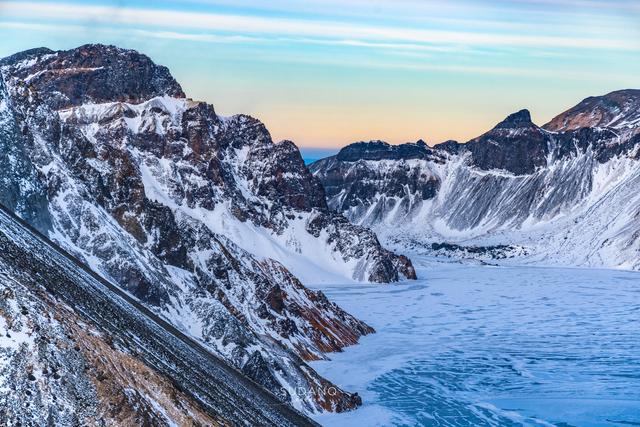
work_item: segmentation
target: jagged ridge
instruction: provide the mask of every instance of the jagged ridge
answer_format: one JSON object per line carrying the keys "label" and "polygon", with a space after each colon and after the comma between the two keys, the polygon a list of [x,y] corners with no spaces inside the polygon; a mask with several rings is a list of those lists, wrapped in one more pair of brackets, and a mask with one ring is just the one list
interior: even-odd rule
{"label": "jagged ridge", "polygon": [[[346,411],[358,405],[359,397],[338,389],[330,395],[320,391],[331,386],[298,358],[313,360],[351,344],[373,330],[318,294],[307,290],[278,260],[287,263],[295,272],[306,273],[309,258],[324,262],[317,271],[332,270],[358,279],[385,282],[399,279],[399,274],[416,277],[409,260],[384,249],[370,230],[353,224],[327,208],[322,186],[307,170],[296,147],[290,142],[273,143],[263,124],[247,115],[221,119],[210,105],[189,100],[167,71],[136,52],[102,45],[89,45],[67,51],[53,52],[41,49],[2,60],[2,121],[11,124],[0,143],[7,148],[18,144],[31,175],[27,180],[34,196],[8,191],[3,200],[17,199],[12,208],[100,273],[121,286],[186,333],[202,341],[210,349],[291,404],[304,411]],[[2,170],[0,178],[11,180],[17,176],[13,170]],[[295,391],[303,388],[312,391],[301,396]],[[21,140],[12,129],[21,129]]]}
{"label": "jagged ridge", "polygon": [[[529,111],[523,110],[511,115],[488,132],[464,144],[451,141],[430,148],[423,144],[406,144],[393,148],[379,142],[357,143],[343,149],[349,156],[338,155],[313,163],[309,168],[325,185],[330,207],[344,214],[354,222],[370,226],[387,242],[431,253],[432,243],[455,242],[454,247],[471,249],[478,247],[514,246],[513,255],[519,260],[550,264],[640,268],[640,200],[635,189],[640,181],[640,113],[638,91],[626,90],[587,99],[541,128],[532,123]],[[372,156],[371,152],[380,152],[384,152],[396,155]]]}

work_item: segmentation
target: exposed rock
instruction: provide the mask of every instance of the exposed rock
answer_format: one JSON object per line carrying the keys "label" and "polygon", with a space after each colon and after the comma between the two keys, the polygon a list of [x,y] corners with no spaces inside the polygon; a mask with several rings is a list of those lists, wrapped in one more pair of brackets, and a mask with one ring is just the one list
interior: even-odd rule
{"label": "exposed rock", "polygon": [[315,424],[227,365],[113,285],[103,280],[49,242],[36,235],[0,207],[0,361],[0,416],[5,425],[115,425],[119,426],[142,425],[170,426],[175,425],[311,425]]}
{"label": "exposed rock", "polygon": [[411,159],[421,159],[426,158],[432,155],[432,150],[428,147],[424,141],[420,140],[413,144],[391,145],[385,142],[379,141],[361,142],[355,143],[343,148],[336,156],[336,160],[351,162],[359,160],[381,160],[386,159],[390,160]]}
{"label": "exposed rock", "polygon": [[[366,211],[369,207],[364,201],[383,193],[386,197],[387,208],[392,209],[399,200],[410,194],[415,197],[403,202],[411,205],[434,197],[440,184],[438,180],[426,175],[414,167],[421,160],[427,160],[437,163],[443,163],[448,154],[432,150],[421,140],[417,142],[394,146],[381,141],[361,142],[352,144],[342,149],[337,155],[314,163],[308,167],[322,182],[332,209],[342,212],[351,209]],[[400,161],[403,167],[397,168],[393,166],[396,161]],[[368,213],[373,216],[378,215],[376,211]],[[382,167],[371,168],[372,163]]]}
{"label": "exposed rock", "polygon": [[509,116],[490,131],[481,136],[470,141],[465,146],[465,151],[471,152],[472,164],[484,170],[499,169],[505,170],[518,175],[531,174],[539,167],[545,166],[548,152],[548,137],[546,133],[531,122],[530,113],[526,110],[522,110]]}
{"label": "exposed rock", "polygon": [[173,78],[166,67],[156,65],[146,56],[135,51],[97,44],[88,44],[72,50],[54,52],[45,48],[34,49],[5,58],[0,62],[1,66],[10,66],[12,77],[20,79],[39,94],[54,110],[89,103],[97,103],[119,101],[137,103],[155,96],[166,95],[181,97],[185,96],[180,86]]}
{"label": "exposed rock", "polygon": [[464,145],[454,140],[448,140],[441,143],[434,145],[433,150],[441,150],[449,153],[450,154],[458,154],[464,149]]}
{"label": "exposed rock", "polygon": [[451,256],[457,258],[476,258],[490,260],[502,259],[525,255],[527,251],[522,248],[510,245],[476,246],[466,246],[443,242],[437,242],[431,244],[430,248],[433,254],[440,255]]}
{"label": "exposed rock", "polygon": [[3,80],[0,78],[0,150],[1,154],[0,159],[0,203],[18,213],[41,231],[46,232],[51,228],[51,221],[48,210],[46,192],[38,177],[38,172],[28,158],[28,146],[33,146],[33,141],[29,141],[29,135],[22,131],[19,126],[19,120],[13,111],[10,99]]}
{"label": "exposed rock", "polygon": [[612,92],[606,95],[587,98],[575,106],[557,116],[542,127],[547,130],[557,132],[573,131],[582,128],[607,127],[621,130],[638,128],[640,118],[638,114],[640,110],[640,90],[634,89],[629,89]]}
{"label": "exposed rock", "polygon": [[[324,185],[329,205],[334,210],[345,213],[347,217],[360,219],[363,214],[369,218],[368,222],[375,223],[375,218],[393,209],[410,210],[424,201],[435,197],[440,186],[440,181],[433,173],[426,171],[419,166],[426,162],[443,163],[448,155],[428,148],[424,143],[408,144],[394,146],[374,140],[369,146],[365,143],[356,143],[342,149],[338,155],[321,160],[310,165],[310,170]],[[368,200],[379,199],[381,203],[372,209]]]}
{"label": "exposed rock", "polygon": [[[274,144],[262,122],[244,115],[225,118],[217,116],[212,106],[187,99],[166,68],[135,52],[103,45],[89,45],[68,51],[53,52],[41,49],[7,58],[0,63],[10,105],[0,116],[14,120],[29,142],[24,150],[25,166],[36,172],[28,181],[47,198],[35,207],[42,218],[50,217],[50,225],[43,227],[51,238],[99,272],[237,368],[252,373],[286,403],[308,412],[353,409],[360,399],[336,387],[329,406],[321,394],[278,393],[274,381],[287,390],[310,389],[326,382],[302,361],[326,358],[324,352],[339,351],[373,330],[305,286],[283,266],[296,257],[308,262],[320,253],[332,264],[325,267],[346,272],[347,278],[385,282],[398,280],[400,273],[415,277],[409,261],[383,248],[370,230],[350,224],[345,218],[329,211],[321,183],[307,170],[294,143],[286,141]],[[27,205],[28,196],[20,193],[18,206]],[[14,208],[17,213],[35,223],[22,209]],[[302,274],[306,264],[291,262]]]}

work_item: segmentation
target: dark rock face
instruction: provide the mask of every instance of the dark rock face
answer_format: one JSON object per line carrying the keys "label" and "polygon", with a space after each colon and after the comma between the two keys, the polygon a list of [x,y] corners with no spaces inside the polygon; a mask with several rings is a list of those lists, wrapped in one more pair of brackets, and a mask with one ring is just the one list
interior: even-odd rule
{"label": "dark rock face", "polygon": [[535,127],[531,119],[530,111],[523,109],[519,111],[511,114],[501,122],[496,125],[493,129],[517,129],[521,128],[525,129]]}
{"label": "dark rock face", "polygon": [[18,213],[42,232],[47,232],[51,227],[51,221],[48,210],[48,204],[46,192],[38,177],[38,172],[28,158],[27,147],[32,144],[28,136],[22,133],[18,125],[19,119],[15,117],[15,113],[11,107],[11,101],[4,85],[4,81],[0,78],[0,150],[1,154],[0,159],[0,203]]}
{"label": "dark rock face", "polygon": [[464,149],[464,145],[454,140],[448,140],[441,143],[434,145],[433,150],[441,150],[446,152],[450,154],[458,154]]}
{"label": "dark rock face", "polygon": [[[361,211],[369,209],[366,201],[381,193],[388,198],[389,209],[393,209],[397,204],[412,205],[433,198],[436,194],[440,184],[439,180],[426,173],[410,161],[422,160],[443,163],[448,153],[431,150],[423,141],[395,146],[379,141],[368,143],[359,142],[345,147],[335,156],[316,162],[309,166],[312,173],[319,178],[324,187],[332,209],[343,212],[353,209]],[[370,167],[378,163],[381,167]]]}
{"label": "dark rock face", "polygon": [[134,103],[164,94],[177,97],[185,96],[180,86],[173,78],[166,67],[156,65],[146,56],[131,50],[121,49],[113,46],[95,45],[87,45],[63,52],[53,52],[45,48],[31,50],[4,59],[1,64],[5,66],[26,65],[14,67],[12,71],[13,76],[22,80],[41,94],[53,109],[65,108],[91,102],[95,103],[121,101]]}
{"label": "dark rock face", "polygon": [[495,260],[516,257],[514,256],[522,255],[523,251],[522,248],[509,245],[475,246],[465,246],[443,242],[439,243],[437,242],[431,244],[431,249],[435,255],[453,256],[457,258],[462,258],[466,257],[473,258],[477,258],[489,260]]}
{"label": "dark rock face", "polygon": [[390,160],[411,159],[422,159],[432,157],[432,150],[428,147],[424,141],[421,140],[413,144],[391,145],[382,141],[358,142],[345,147],[335,156],[338,161],[353,162],[359,160],[381,160],[386,159]]}
{"label": "dark rock face", "polygon": [[[373,330],[305,286],[279,262],[263,259],[287,250],[292,254],[326,251],[346,263],[357,260],[353,278],[379,282],[397,281],[400,275],[415,277],[410,261],[383,248],[373,233],[328,210],[322,185],[306,168],[295,145],[287,141],[275,143],[262,123],[248,116],[218,117],[212,106],[187,99],[165,68],[156,65],[143,55],[109,46],[91,45],[60,53],[41,49],[4,59],[1,69],[16,127],[26,135],[25,163],[35,173],[28,181],[46,197],[38,210],[50,217],[49,235],[94,268],[186,332],[194,336],[234,366],[265,380],[263,385],[277,392],[274,381],[287,388],[315,388],[326,382],[299,359],[314,360],[353,343]],[[321,394],[298,396],[278,394],[285,401],[307,411],[352,409],[359,399],[339,388],[330,398]],[[252,243],[259,238],[283,250],[262,252]],[[20,193],[18,207],[29,199]]]}
{"label": "dark rock face", "polygon": [[[365,280],[377,283],[386,283],[398,281],[401,273],[406,279],[416,280],[416,274],[410,260],[404,256],[398,256],[387,250],[382,248],[375,234],[370,229],[352,224],[344,216],[337,214],[321,214],[314,216],[307,226],[307,231],[318,238],[322,232],[327,233],[328,237],[328,243],[341,251],[349,252],[354,258],[362,260],[358,264],[354,277],[358,280]],[[357,236],[360,244],[355,246],[350,245],[344,240],[344,236]],[[367,248],[378,248],[372,251]]]}
{"label": "dark rock face", "polygon": [[252,150],[247,160],[248,179],[252,181],[252,185],[257,195],[275,202],[279,205],[298,210],[309,212],[314,209],[324,212],[328,211],[324,190],[318,179],[314,177],[305,166],[299,150],[291,141],[282,141],[276,144],[265,144],[259,149]]}
{"label": "dark rock face", "polygon": [[615,157],[623,155],[633,155],[635,148],[638,144],[638,135],[627,138],[620,138],[619,134],[616,130],[608,128],[580,128],[574,131],[561,132],[553,136],[554,146],[553,156],[559,160],[566,159],[587,153],[591,153],[594,159],[600,163],[605,163]]}
{"label": "dark rock face", "polygon": [[405,256],[399,256],[395,262],[398,269],[406,277],[410,279],[418,279],[414,268],[410,260]]}
{"label": "dark rock face", "polygon": [[545,132],[532,123],[528,110],[522,110],[509,116],[490,131],[479,137],[470,141],[465,145],[465,149],[472,153],[472,164],[484,170],[501,169],[520,175],[533,173],[539,167],[546,166],[546,157],[548,153],[548,143],[549,139]]}
{"label": "dark rock face", "polygon": [[621,130],[638,127],[638,111],[640,111],[640,90],[634,89],[629,89],[612,92],[604,96],[589,97],[567,111],[562,113],[543,126],[547,130],[557,132],[563,132],[577,130],[581,128],[608,127]]}
{"label": "dark rock face", "polygon": [[0,59],[0,66],[3,66],[11,64],[15,64],[33,58],[41,57],[47,55],[55,53],[54,51],[48,48],[44,47],[40,47],[38,48],[34,48],[19,52],[4,58]]}

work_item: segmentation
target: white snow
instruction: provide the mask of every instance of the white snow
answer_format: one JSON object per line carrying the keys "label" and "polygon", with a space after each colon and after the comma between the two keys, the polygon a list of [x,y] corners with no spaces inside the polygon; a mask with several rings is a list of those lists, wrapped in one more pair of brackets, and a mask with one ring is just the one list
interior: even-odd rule
{"label": "white snow", "polygon": [[[356,268],[358,260],[347,262],[341,259],[339,254],[327,243],[327,236],[321,235],[318,239],[307,232],[305,228],[313,213],[296,213],[296,217],[289,221],[289,225],[281,235],[261,227],[257,226],[250,221],[241,222],[231,214],[228,202],[218,204],[213,211],[202,208],[193,208],[180,204],[169,195],[166,187],[159,177],[173,176],[171,169],[175,167],[173,163],[160,162],[155,170],[143,160],[139,164],[147,198],[169,206],[172,210],[182,212],[190,217],[203,223],[213,232],[225,236],[246,251],[258,257],[274,259],[282,263],[296,276],[304,282],[320,279],[324,282],[339,283],[350,281]],[[247,189],[247,197],[251,197]]]}
{"label": "white snow", "polygon": [[[640,233],[640,193],[636,190],[640,184],[640,162],[633,158],[633,154],[615,157],[604,163],[594,160],[595,155],[591,150],[587,152],[550,163],[549,167],[540,169],[533,174],[518,176],[498,170],[484,171],[468,166],[464,156],[453,158],[442,165],[424,160],[413,160],[412,168],[418,168],[420,175],[436,177],[442,183],[435,198],[420,202],[419,195],[407,194],[403,199],[379,194],[371,198],[365,209],[352,208],[344,214],[357,223],[370,227],[378,234],[382,243],[401,252],[407,249],[407,242],[417,242],[428,247],[433,242],[448,242],[468,246],[513,245],[525,248],[528,256],[512,260],[518,264],[531,263],[537,265],[576,266],[640,269],[640,241],[636,238]],[[395,171],[406,169],[406,161],[384,161],[376,162],[355,162],[353,167],[364,165],[383,179]],[[342,195],[338,194],[333,199],[333,203],[340,203]]]}
{"label": "white snow", "polygon": [[[191,100],[161,96],[139,104],[133,104],[117,102],[98,104],[87,104],[58,112],[61,119],[77,124],[88,140],[96,147],[100,147],[103,136],[99,132],[107,132],[112,129],[117,132],[124,127],[127,131],[122,141],[122,148],[128,149],[136,160],[140,169],[147,196],[206,225],[213,232],[227,237],[241,248],[260,258],[271,258],[281,262],[302,281],[313,280],[319,277],[328,282],[341,282],[352,280],[366,280],[366,275],[371,267],[367,258],[353,259],[337,251],[335,246],[327,242],[327,234],[316,238],[306,231],[306,226],[318,213],[290,211],[283,213],[295,219],[276,218],[276,222],[288,223],[285,227],[272,230],[261,226],[257,226],[250,221],[240,221],[232,214],[231,203],[227,200],[216,204],[213,210],[190,206],[183,199],[184,191],[191,191],[194,187],[213,192],[212,198],[222,200],[228,197],[222,187],[207,188],[210,184],[191,163],[174,159],[160,158],[127,146],[129,135],[156,133],[164,138],[172,127],[180,133],[183,112],[197,104]],[[260,149],[260,141],[255,141],[254,146],[246,143],[241,149],[230,149],[224,152],[224,162],[232,171],[236,187],[247,202],[254,205],[268,217],[272,202],[254,194],[254,182],[247,182],[245,169],[247,158],[252,148]],[[285,174],[282,178],[295,179],[296,174]],[[101,170],[98,160],[94,166],[95,170]],[[179,144],[184,142],[167,140],[167,142]],[[182,152],[189,152],[185,143]],[[241,116],[240,121],[248,120]]]}

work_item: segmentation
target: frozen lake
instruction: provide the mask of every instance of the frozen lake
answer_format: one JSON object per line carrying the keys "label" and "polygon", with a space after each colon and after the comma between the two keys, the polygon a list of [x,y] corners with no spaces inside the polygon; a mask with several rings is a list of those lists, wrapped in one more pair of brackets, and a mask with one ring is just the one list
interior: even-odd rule
{"label": "frozen lake", "polygon": [[356,391],[363,397],[364,407],[352,413],[317,417],[318,421],[327,426],[416,425],[450,426],[503,425],[613,426],[640,426],[640,273],[606,270],[522,267],[513,268],[433,263],[415,258],[421,280],[393,285],[316,285],[349,312],[366,321],[378,331],[344,353],[332,355],[332,362],[316,362],[312,365],[323,375],[350,391]]}

